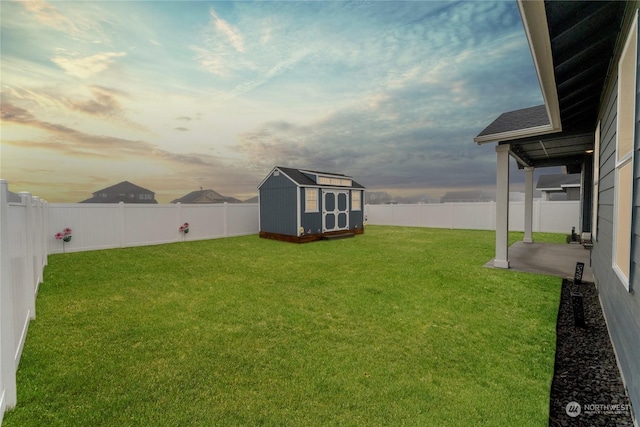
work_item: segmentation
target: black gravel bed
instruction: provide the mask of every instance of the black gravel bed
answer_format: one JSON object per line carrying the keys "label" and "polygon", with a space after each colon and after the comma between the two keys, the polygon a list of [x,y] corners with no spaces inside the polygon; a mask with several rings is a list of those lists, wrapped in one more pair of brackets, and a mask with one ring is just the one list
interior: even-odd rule
{"label": "black gravel bed", "polygon": [[[580,426],[633,426],[630,403],[622,382],[595,285],[591,283],[576,284],[566,278],[562,284],[561,297],[557,322],[557,334],[554,376],[551,384],[549,426],[553,427]],[[582,294],[582,299],[585,327],[576,326],[572,297],[572,293]]]}

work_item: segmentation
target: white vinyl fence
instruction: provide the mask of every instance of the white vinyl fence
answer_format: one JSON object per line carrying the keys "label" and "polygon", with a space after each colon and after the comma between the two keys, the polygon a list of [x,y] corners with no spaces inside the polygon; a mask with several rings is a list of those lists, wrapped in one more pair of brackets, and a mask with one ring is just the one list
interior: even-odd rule
{"label": "white vinyl fence", "polygon": [[[170,243],[185,240],[201,240],[243,235],[257,234],[259,219],[258,204],[164,205],[112,204],[50,204],[28,193],[20,193],[21,202],[8,202],[8,182],[0,180],[0,372],[0,426],[6,410],[17,404],[16,373],[25,341],[30,320],[35,318],[35,302],[39,284],[42,282],[48,254]],[[56,233],[62,232],[66,228],[71,228],[71,238],[68,243],[55,238]],[[189,232],[185,234],[178,229],[185,223],[189,223]]]}
{"label": "white vinyl fence", "polygon": [[30,320],[35,318],[35,300],[39,285],[42,281],[44,268],[47,263],[48,242],[47,203],[27,193],[21,193],[21,203],[8,203],[7,181],[0,180],[0,337],[0,425],[6,409],[15,406],[17,397],[16,388],[16,372],[25,341]]}
{"label": "white vinyl fence", "polygon": [[[0,179],[0,425],[5,411],[16,405],[16,372],[25,341],[30,320],[35,318],[35,300],[47,261],[48,254],[137,246],[255,234],[259,232],[259,204],[164,205],[116,204],[50,204],[28,193],[20,193],[20,201],[8,203],[8,183]],[[405,205],[366,205],[365,210],[369,224],[488,230],[495,229],[496,204],[491,202]],[[579,225],[579,202],[551,202],[535,201],[533,212],[533,231],[568,232]],[[510,206],[510,230],[524,230],[524,202],[512,202]],[[71,241],[57,240],[54,236],[66,228],[71,228]],[[189,234],[182,233],[179,229],[185,222],[189,223]]]}
{"label": "white vinyl fence", "polygon": [[[477,203],[407,204],[366,205],[367,224],[463,229],[496,230],[496,202],[479,202]],[[580,229],[580,201],[545,201],[537,200],[533,202],[532,232],[570,233],[572,228]],[[509,206],[509,230],[516,231],[524,231],[524,202],[511,202]]]}
{"label": "white vinyl fence", "polygon": [[[186,205],[124,204],[52,204],[48,204],[49,216],[49,225],[52,231],[49,237],[50,253],[74,252],[110,248],[141,246],[175,242],[183,240],[200,240],[254,234],[258,233],[259,204],[190,204]],[[65,243],[61,240],[55,240],[54,234],[66,228],[72,229],[71,242]],[[178,230],[185,222],[189,224],[189,233],[183,233]]]}

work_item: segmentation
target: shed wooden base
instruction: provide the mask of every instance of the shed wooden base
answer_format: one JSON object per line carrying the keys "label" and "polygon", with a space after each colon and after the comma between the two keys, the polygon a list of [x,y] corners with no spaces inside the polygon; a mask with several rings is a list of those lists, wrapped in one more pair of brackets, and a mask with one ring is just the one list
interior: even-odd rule
{"label": "shed wooden base", "polygon": [[364,228],[357,228],[355,229],[334,231],[332,232],[327,232],[319,234],[307,234],[300,236],[294,236],[260,231],[259,236],[262,238],[297,243],[304,243],[321,240],[328,236],[353,235],[364,234]]}

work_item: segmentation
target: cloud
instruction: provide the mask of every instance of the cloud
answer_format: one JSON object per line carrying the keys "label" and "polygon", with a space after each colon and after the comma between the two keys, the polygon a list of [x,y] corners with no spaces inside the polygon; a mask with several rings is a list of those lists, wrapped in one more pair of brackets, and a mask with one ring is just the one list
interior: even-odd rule
{"label": "cloud", "polygon": [[90,88],[92,95],[91,99],[83,101],[69,101],[69,105],[74,110],[88,114],[107,117],[120,114],[122,110],[121,104],[110,90],[100,87],[94,86]]}
{"label": "cloud", "polygon": [[46,131],[47,135],[45,139],[37,141],[22,141],[3,140],[3,144],[14,145],[23,147],[28,146],[35,148],[53,150],[65,155],[100,158],[124,159],[134,157],[146,158],[150,155],[159,159],[182,164],[206,166],[210,167],[216,164],[203,161],[203,156],[179,154],[160,149],[148,142],[140,140],[136,140],[107,136],[88,134],[63,125],[40,120],[35,117],[27,110],[8,103],[3,103],[0,107],[0,120],[6,124],[17,124],[40,130]]}
{"label": "cloud", "polygon": [[232,72],[242,68],[251,67],[250,62],[243,54],[245,51],[244,37],[239,30],[223,19],[218,16],[214,9],[210,9],[210,20],[208,25],[204,31],[204,47],[198,46],[192,46],[191,49],[195,54],[194,59],[201,64],[201,66],[209,72],[219,76],[227,76]]}
{"label": "cloud", "polygon": [[[293,68],[320,48],[318,43],[310,43],[310,35],[300,39],[299,26],[293,21],[276,19],[268,10],[263,14],[255,12],[267,6],[254,4],[251,9],[241,11],[242,17],[237,27],[219,17],[212,8],[210,12],[211,18],[210,24],[203,33],[202,44],[189,47],[194,53],[194,59],[207,71],[218,76],[226,78],[233,87],[227,94],[227,99],[243,95],[261,86]],[[310,49],[311,44],[316,45]]]}
{"label": "cloud", "polygon": [[[180,9],[181,19],[176,19],[176,5],[162,2],[115,2],[107,8],[98,3],[42,2],[12,6],[14,19],[3,21],[3,38],[14,42],[8,55],[3,46],[2,119],[14,146],[33,147],[35,153],[111,159],[115,170],[140,162],[139,173],[152,173],[162,189],[165,181],[213,188],[224,193],[252,190],[275,164],[349,173],[371,188],[398,188],[495,185],[495,154],[492,148],[473,145],[472,138],[503,111],[535,105],[541,97],[515,4],[502,2],[223,2],[213,5],[195,2]],[[133,118],[148,125],[147,133],[135,133]],[[188,150],[219,154],[225,158],[192,153]],[[128,68],[120,70],[116,66],[126,61]],[[110,81],[112,71],[123,71]],[[88,165],[108,163],[82,161]]]}
{"label": "cloud", "polygon": [[7,103],[2,103],[0,106],[0,119],[3,121],[16,123],[21,124],[27,124],[36,120],[31,113],[24,109]]}
{"label": "cloud", "polygon": [[21,0],[20,2],[27,11],[31,12],[36,19],[47,26],[66,32],[78,33],[79,29],[72,20],[63,15],[59,10],[44,0]]}
{"label": "cloud", "polygon": [[[104,30],[103,25],[108,24],[105,11],[93,5],[86,8],[84,4],[77,2],[48,2],[44,0],[19,0],[17,3],[21,4],[28,13],[27,18],[33,17],[39,24],[37,31],[42,30],[42,25],[68,35],[75,41],[80,40],[96,44],[109,43],[111,38],[109,33]],[[24,23],[31,26],[29,18]]]}
{"label": "cloud", "polygon": [[[32,110],[39,109],[46,111],[56,110],[61,111],[66,109],[75,112],[124,124],[129,127],[137,130],[148,131],[144,126],[128,118],[121,101],[131,97],[128,93],[119,89],[98,85],[74,87],[74,92],[83,92],[82,96],[62,87],[30,89],[19,86],[7,86],[4,91],[3,97],[6,103],[31,106]],[[83,96],[88,90],[89,96]]]}
{"label": "cloud", "polygon": [[239,52],[244,52],[244,39],[241,33],[235,28],[226,21],[220,18],[212,8],[210,14],[211,20],[209,24],[213,26],[215,35],[220,35],[226,37],[226,38],[233,48]]}
{"label": "cloud", "polygon": [[63,69],[67,74],[84,79],[87,79],[107,69],[113,63],[115,58],[121,57],[127,54],[123,52],[105,52],[89,56],[81,56],[77,53],[67,54],[62,53],[52,58],[52,62],[56,63],[59,67]]}

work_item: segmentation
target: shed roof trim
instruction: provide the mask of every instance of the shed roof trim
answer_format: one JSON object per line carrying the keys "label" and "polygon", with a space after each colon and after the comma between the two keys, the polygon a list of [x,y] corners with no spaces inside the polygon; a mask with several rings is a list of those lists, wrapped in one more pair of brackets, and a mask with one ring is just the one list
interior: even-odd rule
{"label": "shed roof trim", "polygon": [[304,173],[315,175],[347,179],[351,179],[352,185],[348,187],[342,187],[345,188],[353,188],[364,189],[365,187],[355,181],[352,177],[342,174],[312,171],[304,169],[299,169],[277,166],[276,165],[257,187],[260,188],[264,183],[274,172],[278,170],[294,183],[298,186],[325,188],[329,187],[333,188],[335,186],[319,184]]}

